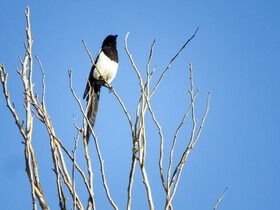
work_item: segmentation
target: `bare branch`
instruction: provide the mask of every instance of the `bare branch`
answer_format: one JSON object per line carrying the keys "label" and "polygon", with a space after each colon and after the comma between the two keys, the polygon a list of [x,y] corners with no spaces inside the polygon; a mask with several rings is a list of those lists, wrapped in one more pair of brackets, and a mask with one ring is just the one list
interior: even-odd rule
{"label": "bare branch", "polygon": [[163,158],[163,147],[164,139],[161,127],[155,117],[155,115],[150,105],[149,100],[149,98],[148,100],[146,96],[146,100],[147,102],[148,108],[152,116],[153,120],[155,123],[158,129],[159,134],[160,138],[160,154],[159,163],[160,173],[162,184],[165,190],[166,191],[167,191],[167,187],[165,183],[163,172],[163,168],[162,164]]}
{"label": "bare branch", "polygon": [[148,77],[149,75],[149,66],[152,58],[153,52],[153,48],[156,41],[156,40],[155,38],[151,46],[150,53],[146,68],[147,74],[147,81],[149,81]]}
{"label": "bare branch", "polygon": [[119,102],[121,106],[122,107],[125,114],[127,118],[130,125],[131,130],[132,134],[133,137],[134,131],[133,125],[129,114],[130,113],[128,113],[126,108],[124,104],[118,95],[115,91],[116,90],[112,89],[111,90]]}
{"label": "bare branch", "polygon": [[217,207],[220,202],[223,198],[225,194],[228,189],[228,187],[226,187],[222,195],[218,200],[217,198],[217,201],[213,210],[216,210]]}
{"label": "bare branch", "polygon": [[170,67],[172,63],[181,52],[186,46],[195,36],[197,32],[199,29],[199,27],[198,27],[195,32],[187,41],[178,52],[171,60],[166,68],[162,74],[153,90],[150,95],[150,97],[152,96],[157,88],[163,77]]}
{"label": "bare branch", "polygon": [[144,91],[144,87],[141,75],[140,74],[132,58],[132,56],[129,52],[127,46],[127,39],[130,32],[128,32],[125,38],[125,48],[127,55],[128,55],[132,65],[138,77],[140,84],[140,85],[142,89],[142,91]]}
{"label": "bare branch", "polygon": [[172,166],[173,154],[174,150],[177,137],[178,133],[179,133],[180,129],[184,123],[185,120],[188,114],[191,109],[192,106],[190,105],[189,109],[188,109],[183,118],[179,126],[176,131],[175,135],[174,136],[172,147],[170,151],[169,164],[167,175],[167,182],[169,188],[170,179],[171,167]]}
{"label": "bare branch", "polygon": [[[97,71],[99,75],[99,77],[104,78],[103,76],[97,67],[94,61],[93,60],[91,55],[86,45],[84,40],[82,40],[82,41],[87,52],[90,58],[92,63]],[[104,81],[105,83],[109,89],[113,89],[111,85],[110,87],[110,85],[105,79]]]}
{"label": "bare branch", "polygon": [[42,85],[43,89],[42,94],[42,102],[41,102],[43,109],[46,109],[45,104],[45,73],[42,66],[40,59],[39,60],[38,56],[35,56],[39,63],[42,74]]}
{"label": "bare branch", "polygon": [[[77,136],[74,138],[75,142],[73,153],[73,160],[72,175],[72,184],[73,192],[75,192],[75,170],[76,156],[76,152],[78,145],[79,135],[79,131],[78,129]],[[73,203],[73,210],[76,210],[76,194],[74,194]],[[75,118],[74,121],[75,123]]]}
{"label": "bare branch", "polygon": [[[135,152],[133,151],[132,161],[131,166],[131,168],[129,176],[129,183],[127,191],[128,191],[127,209],[128,210],[130,210],[131,206],[131,197],[132,199],[131,194],[133,182],[133,179],[135,170],[136,162],[137,160],[135,156]],[[137,142],[133,143],[136,144],[136,143]]]}
{"label": "bare branch", "polygon": [[194,141],[195,142],[193,142],[191,147],[193,147],[198,139],[202,130],[204,123],[205,120],[209,110],[210,96],[211,93],[209,91],[208,96],[207,105],[206,110],[201,123],[199,130]]}
{"label": "bare branch", "polygon": [[23,128],[23,123],[22,125],[17,114],[14,107],[12,105],[10,101],[10,95],[7,86],[8,73],[6,73],[5,69],[3,64],[0,64],[0,70],[1,82],[3,87],[3,91],[5,96],[7,106],[11,112],[19,129],[19,130],[25,140],[27,138],[26,135],[26,134]]}
{"label": "bare branch", "polygon": [[92,64],[94,64],[94,62],[90,52],[89,51],[86,45],[84,40],[82,40],[82,41],[87,52],[91,60]]}

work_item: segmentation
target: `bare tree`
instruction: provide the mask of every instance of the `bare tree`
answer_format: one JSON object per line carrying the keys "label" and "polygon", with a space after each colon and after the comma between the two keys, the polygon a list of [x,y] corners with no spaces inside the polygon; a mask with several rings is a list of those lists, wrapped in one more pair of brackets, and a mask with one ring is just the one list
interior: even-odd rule
{"label": "bare tree", "polygon": [[[25,45],[26,54],[22,60],[20,57],[21,69],[16,69],[23,83],[24,91],[25,124],[21,121],[13,104],[10,100],[10,94],[7,85],[8,75],[3,64],[0,64],[0,73],[2,86],[8,109],[9,109],[24,140],[26,171],[30,182],[33,210],[38,208],[37,200],[42,209],[50,209],[44,196],[44,192],[41,186],[39,176],[35,152],[32,145],[32,136],[34,119],[35,115],[45,126],[49,136],[53,166],[56,178],[56,183],[60,209],[66,209],[67,203],[67,199],[64,191],[65,185],[71,195],[73,203],[73,209],[96,209],[93,188],[93,173],[91,161],[86,140],[86,127],[88,120],[86,115],[88,107],[83,107],[80,99],[76,94],[72,85],[72,71],[69,69],[69,79],[70,89],[80,109],[83,119],[82,125],[77,125],[75,118],[73,119],[77,131],[72,152],[64,146],[61,140],[57,137],[50,117],[47,111],[45,101],[45,73],[39,58],[35,56],[40,66],[42,74],[42,83],[43,89],[40,97],[34,89],[34,83],[32,79],[33,65],[32,45],[34,41],[31,35],[29,6],[26,8],[25,14],[27,22],[26,34],[27,38]],[[131,165],[127,190],[127,209],[131,209],[132,191],[135,169],[139,166],[146,191],[146,196],[150,209],[155,209],[154,205],[149,177],[145,166],[147,152],[146,148],[149,141],[146,135],[146,122],[145,118],[147,111],[151,114],[153,121],[157,127],[160,141],[158,150],[160,155],[158,163],[159,170],[159,174],[165,194],[165,209],[173,209],[172,204],[184,165],[190,152],[193,148],[198,140],[202,130],[209,108],[210,96],[209,92],[205,113],[200,123],[196,118],[195,111],[195,100],[199,90],[194,90],[192,71],[192,64],[188,65],[190,74],[189,78],[191,87],[188,91],[190,96],[191,102],[186,111],[174,134],[172,146],[169,153],[164,153],[163,146],[165,141],[160,123],[157,119],[150,102],[151,99],[173,62],[193,38],[197,35],[198,27],[194,33],[171,60],[158,79],[155,86],[151,88],[150,83],[153,73],[158,69],[156,65],[151,71],[150,64],[153,54],[153,50],[156,40],[152,43],[146,69],[145,80],[136,66],[131,55],[128,50],[127,41],[129,33],[127,33],[125,40],[125,49],[134,70],[139,80],[140,90],[139,100],[136,109],[135,121],[133,121],[123,102],[113,87],[106,82],[106,86],[110,89],[118,101],[128,121],[131,133],[132,153]],[[191,117],[193,125],[190,131],[190,138],[186,147],[181,155],[181,159],[176,164],[172,171],[174,149],[176,144],[178,134],[188,116]],[[99,160],[103,185],[109,202],[114,209],[118,208],[111,196],[106,180],[104,164],[99,146],[97,137],[91,127],[91,130]],[[84,183],[85,188],[88,193],[88,199],[87,204],[82,204],[75,187],[76,172],[81,176]],[[80,168],[76,160],[76,153],[80,136],[83,142],[84,154],[87,165],[87,171],[85,172]],[[164,170],[162,162],[165,155],[169,160],[168,168]],[[83,40],[83,44],[94,66],[95,64],[87,47]],[[66,164],[65,158],[71,159],[72,165]],[[222,196],[217,202],[214,209],[215,209],[227,190],[227,187]]]}

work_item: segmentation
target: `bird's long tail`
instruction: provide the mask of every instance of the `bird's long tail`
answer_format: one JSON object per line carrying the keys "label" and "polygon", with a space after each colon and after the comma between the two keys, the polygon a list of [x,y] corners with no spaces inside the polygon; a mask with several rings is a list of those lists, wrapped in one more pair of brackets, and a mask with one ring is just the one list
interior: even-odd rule
{"label": "bird's long tail", "polygon": [[93,128],[95,123],[97,113],[98,109],[99,99],[101,86],[99,85],[94,85],[94,87],[91,92],[90,90],[88,101],[90,103],[87,114],[87,117],[89,121],[89,123],[87,127],[87,136],[86,134],[87,144],[89,140],[89,138],[92,132],[91,131],[90,127]]}

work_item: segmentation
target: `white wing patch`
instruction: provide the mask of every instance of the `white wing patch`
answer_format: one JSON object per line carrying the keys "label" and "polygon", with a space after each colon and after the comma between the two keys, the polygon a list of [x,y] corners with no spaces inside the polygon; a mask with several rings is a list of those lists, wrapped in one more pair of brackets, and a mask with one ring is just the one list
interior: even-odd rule
{"label": "white wing patch", "polygon": [[[109,83],[113,80],[116,75],[118,67],[118,63],[114,61],[113,61],[104,54],[102,50],[101,54],[99,51],[97,55],[100,53],[98,60],[96,64],[96,66],[105,80]],[[100,76],[97,70],[95,69],[94,68],[93,76],[95,79],[99,79],[99,75]]]}

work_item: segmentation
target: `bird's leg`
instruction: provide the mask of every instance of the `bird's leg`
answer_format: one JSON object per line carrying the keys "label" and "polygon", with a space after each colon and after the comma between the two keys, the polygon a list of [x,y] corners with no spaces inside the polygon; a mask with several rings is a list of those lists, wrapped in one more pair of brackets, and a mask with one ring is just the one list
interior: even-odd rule
{"label": "bird's leg", "polygon": [[104,86],[105,82],[105,80],[103,76],[99,76],[98,80],[97,81],[100,86]]}
{"label": "bird's leg", "polygon": [[107,83],[106,83],[104,78],[102,77],[104,76],[99,76],[99,79],[97,81],[100,86],[104,86],[104,87],[108,88],[110,93],[114,90],[113,86],[111,86]]}
{"label": "bird's leg", "polygon": [[98,79],[100,81],[104,81],[104,78],[101,74]]}
{"label": "bird's leg", "polygon": [[113,92],[114,88],[113,86],[108,86],[109,90],[109,93]]}

